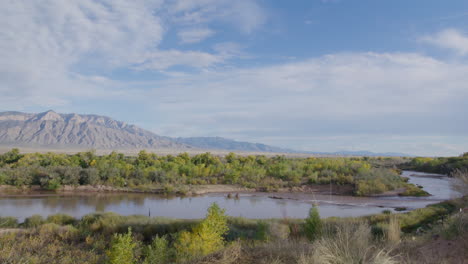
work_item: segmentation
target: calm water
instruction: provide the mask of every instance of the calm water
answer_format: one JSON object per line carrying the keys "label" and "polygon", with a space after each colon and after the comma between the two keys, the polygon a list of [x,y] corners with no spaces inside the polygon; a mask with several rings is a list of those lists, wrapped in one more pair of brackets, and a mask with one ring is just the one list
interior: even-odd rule
{"label": "calm water", "polygon": [[136,214],[177,218],[202,218],[211,203],[216,202],[223,208],[225,208],[228,215],[252,218],[305,218],[312,203],[318,202],[321,217],[340,216],[338,217],[357,216],[378,213],[385,209],[391,209],[398,206],[404,206],[412,209],[426,206],[428,204],[451,198],[457,195],[453,190],[453,179],[412,176],[415,172],[404,172],[404,176],[410,177],[411,182],[421,185],[434,196],[422,198],[407,198],[401,197],[373,198],[339,197],[324,195],[313,196],[299,200],[281,199],[282,200],[269,198],[267,194],[241,194],[240,199],[228,199],[222,194],[215,194],[193,197],[168,197],[150,194],[95,194],[59,195],[52,193],[46,193],[30,196],[0,197],[0,216],[16,216],[21,222],[26,217],[36,214],[47,216],[52,214],[63,213],[77,217],[96,212],[113,212],[124,215],[132,215]]}

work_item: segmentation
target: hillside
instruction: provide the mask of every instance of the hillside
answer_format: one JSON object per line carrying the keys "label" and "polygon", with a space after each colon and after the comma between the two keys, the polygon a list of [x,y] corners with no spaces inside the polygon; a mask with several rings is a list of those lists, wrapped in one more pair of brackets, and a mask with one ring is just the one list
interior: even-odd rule
{"label": "hillside", "polygon": [[181,137],[173,139],[179,143],[189,145],[197,148],[204,149],[222,150],[243,151],[268,152],[291,153],[296,153],[296,151],[267,145],[259,143],[253,143],[249,142],[237,141],[220,137],[199,137],[179,138]]}
{"label": "hillside", "polygon": [[135,126],[120,122],[104,116],[90,115],[66,114],[59,114],[53,111],[49,111],[37,114],[33,114],[17,112],[6,112],[0,113],[0,144],[4,145],[34,147],[77,147],[103,149],[122,148],[169,148],[186,149],[192,147],[174,141],[167,137],[160,136]]}

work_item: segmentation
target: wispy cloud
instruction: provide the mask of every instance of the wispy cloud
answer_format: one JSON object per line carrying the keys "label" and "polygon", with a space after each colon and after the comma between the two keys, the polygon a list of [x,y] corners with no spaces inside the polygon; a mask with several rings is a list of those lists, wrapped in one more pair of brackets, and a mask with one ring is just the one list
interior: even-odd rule
{"label": "wispy cloud", "polygon": [[446,29],[444,30],[432,35],[428,35],[421,38],[421,41],[438,47],[451,50],[462,56],[468,55],[468,35],[467,35],[460,31],[455,29]]}
{"label": "wispy cloud", "polygon": [[174,21],[183,25],[203,24],[214,21],[218,21],[230,24],[242,32],[247,33],[251,33],[263,25],[266,21],[268,16],[264,9],[258,4],[256,0],[238,0],[234,1],[228,0],[176,0],[171,6],[170,11],[174,16]]}
{"label": "wispy cloud", "polygon": [[41,98],[40,102],[51,106],[67,104],[65,97],[70,95],[97,96],[102,94],[111,95],[116,86],[112,84],[95,83],[90,76],[104,75],[117,69],[140,69],[163,71],[175,66],[183,66],[202,69],[221,63],[233,56],[222,51],[210,52],[193,50],[161,49],[160,45],[168,30],[177,30],[181,26],[177,21],[199,14],[204,19],[187,21],[193,28],[182,30],[179,35],[184,43],[193,43],[202,40],[215,33],[204,24],[211,21],[222,21],[232,24],[240,30],[250,31],[260,26],[264,13],[254,0],[228,1],[189,1],[138,0],[134,1],[116,0],[74,0],[68,1],[52,0],[46,1],[32,0],[30,1],[6,1],[0,10],[0,72],[2,96],[0,100],[4,107],[15,98],[18,105],[27,98]]}
{"label": "wispy cloud", "polygon": [[[158,131],[164,134],[185,136],[194,135],[221,135],[236,138],[247,137],[262,141],[265,137],[276,136],[275,140],[268,142],[274,144],[289,142],[291,137],[345,135],[358,137],[363,134],[386,135],[403,135],[410,139],[419,136],[448,135],[463,135],[468,133],[468,125],[462,122],[466,108],[465,103],[468,98],[468,92],[465,88],[468,81],[468,66],[439,60],[434,58],[412,53],[339,53],[295,62],[255,68],[209,71],[193,75],[180,76],[147,85],[157,87],[149,93],[142,93],[141,98],[160,98],[160,102],[151,107],[150,112],[161,113],[171,113],[169,117],[155,120],[159,127]],[[422,153],[424,148],[419,142],[420,148],[417,153]],[[313,146],[303,141],[302,145]],[[179,129],[182,123],[185,129]]]}
{"label": "wispy cloud", "polygon": [[178,32],[178,36],[182,43],[198,43],[211,36],[215,33],[214,31],[208,28],[191,28],[189,29],[185,29]]}

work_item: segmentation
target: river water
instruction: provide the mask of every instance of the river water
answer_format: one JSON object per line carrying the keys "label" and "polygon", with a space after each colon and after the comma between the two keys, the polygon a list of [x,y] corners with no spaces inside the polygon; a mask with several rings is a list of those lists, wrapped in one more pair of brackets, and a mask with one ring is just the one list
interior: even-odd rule
{"label": "river water", "polygon": [[357,216],[379,213],[386,209],[392,210],[396,207],[405,207],[409,210],[424,207],[429,204],[460,196],[454,189],[455,180],[441,175],[430,175],[423,173],[404,171],[403,176],[410,178],[410,182],[423,186],[432,196],[419,198],[411,197],[385,197],[371,198],[306,194],[298,196],[292,195],[291,199],[279,199],[269,198],[271,194],[263,193],[241,193],[239,199],[227,198],[225,194],[213,194],[191,197],[170,197],[152,194],[108,193],[95,193],[64,195],[53,193],[42,193],[12,196],[0,196],[0,216],[12,216],[18,218],[21,222],[25,218],[35,214],[46,216],[59,213],[67,214],[78,218],[84,215],[96,212],[113,212],[123,215],[145,215],[187,219],[200,218],[204,217],[207,208],[214,202],[226,209],[226,213],[231,216],[240,216],[248,218],[305,218],[312,204],[318,204],[320,215],[324,218],[334,216],[340,217]]}

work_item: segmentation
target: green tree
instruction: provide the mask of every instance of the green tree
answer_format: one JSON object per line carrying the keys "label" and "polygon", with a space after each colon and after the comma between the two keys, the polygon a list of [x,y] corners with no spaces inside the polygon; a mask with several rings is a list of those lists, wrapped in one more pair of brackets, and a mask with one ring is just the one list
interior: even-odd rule
{"label": "green tree", "polygon": [[307,237],[311,241],[315,239],[321,234],[322,230],[322,221],[321,221],[318,209],[316,205],[315,205],[309,210],[309,214],[305,221],[304,229]]}
{"label": "green tree", "polygon": [[127,234],[114,234],[110,249],[107,254],[108,254],[110,264],[131,264],[135,263],[136,258],[135,257],[134,251],[137,247],[137,243],[133,240],[131,229],[129,228]]}
{"label": "green tree", "polygon": [[2,155],[1,159],[4,163],[9,164],[15,163],[20,160],[23,156],[22,154],[21,156],[19,149],[15,148],[14,148]]}

